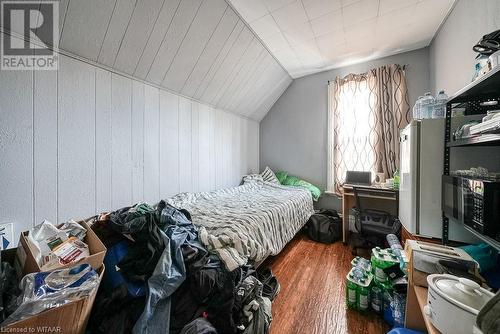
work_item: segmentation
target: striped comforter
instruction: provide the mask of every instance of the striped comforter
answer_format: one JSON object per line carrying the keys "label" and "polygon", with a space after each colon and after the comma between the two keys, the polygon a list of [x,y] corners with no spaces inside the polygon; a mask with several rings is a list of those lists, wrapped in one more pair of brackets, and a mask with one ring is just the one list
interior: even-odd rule
{"label": "striped comforter", "polygon": [[182,193],[165,200],[170,204],[178,208],[186,209],[190,212],[194,224],[199,227],[199,237],[208,250],[218,255],[229,270],[233,270],[249,261],[256,263],[271,255],[277,255],[307,221],[313,213],[313,207],[312,196],[308,190],[296,187],[288,187],[260,181],[250,181],[237,187],[202,193]]}

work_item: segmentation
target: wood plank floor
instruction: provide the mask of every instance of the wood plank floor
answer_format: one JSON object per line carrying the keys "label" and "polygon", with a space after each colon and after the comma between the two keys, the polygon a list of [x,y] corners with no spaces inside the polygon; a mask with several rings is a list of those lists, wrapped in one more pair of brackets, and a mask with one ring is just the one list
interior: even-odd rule
{"label": "wood plank floor", "polygon": [[272,306],[273,320],[271,328],[271,334],[311,333],[320,334],[328,334],[332,333],[345,334],[376,334],[387,333],[389,327],[380,319],[374,315],[362,315],[345,307],[345,278],[350,268],[350,262],[353,257],[348,247],[339,242],[329,245],[314,242],[310,240],[303,234],[299,234],[291,241],[279,255],[268,259],[263,265],[270,266],[281,285],[281,291],[274,301]]}

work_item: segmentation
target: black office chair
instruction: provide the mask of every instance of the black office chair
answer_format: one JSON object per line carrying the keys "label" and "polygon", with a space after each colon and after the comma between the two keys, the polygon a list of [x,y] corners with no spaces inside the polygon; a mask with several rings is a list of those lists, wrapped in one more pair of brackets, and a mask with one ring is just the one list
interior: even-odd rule
{"label": "black office chair", "polygon": [[[352,238],[352,254],[357,255],[359,248],[366,248],[370,249],[377,246],[384,247],[385,243],[385,238],[387,234],[395,234],[400,238],[401,224],[398,218],[398,192],[388,189],[368,187],[353,187],[355,197],[356,207],[353,209],[355,218],[355,227],[358,233],[356,237]],[[374,198],[387,199],[394,198],[396,216],[388,212],[376,209],[369,208],[367,204],[368,199]]]}

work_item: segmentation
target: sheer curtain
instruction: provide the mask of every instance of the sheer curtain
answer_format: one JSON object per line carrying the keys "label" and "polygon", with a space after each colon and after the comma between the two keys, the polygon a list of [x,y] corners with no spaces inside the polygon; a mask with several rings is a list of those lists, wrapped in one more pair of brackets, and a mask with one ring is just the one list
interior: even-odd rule
{"label": "sheer curtain", "polygon": [[371,171],[373,175],[379,172],[384,172],[389,178],[399,166],[399,130],[405,126],[410,120],[408,97],[404,70],[399,64],[381,67],[359,75],[351,74],[342,79],[338,77],[333,81],[329,83],[328,94],[329,98],[328,125],[328,149],[327,190],[333,192],[340,193],[342,185],[345,181],[346,170]]}

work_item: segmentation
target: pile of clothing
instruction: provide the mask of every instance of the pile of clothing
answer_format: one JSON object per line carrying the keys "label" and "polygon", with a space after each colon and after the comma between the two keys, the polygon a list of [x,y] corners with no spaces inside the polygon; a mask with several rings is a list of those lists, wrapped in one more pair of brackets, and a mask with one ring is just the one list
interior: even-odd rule
{"label": "pile of clothing", "polygon": [[106,246],[108,250],[104,261],[106,269],[89,322],[89,329],[94,333],[222,333],[268,333],[271,321],[271,301],[279,291],[279,283],[269,270],[258,273],[250,266],[243,266],[229,272],[218,257],[209,253],[199,240],[197,228],[192,224],[189,212],[175,208],[163,201],[154,206],[142,203],[96,217],[91,226]]}

